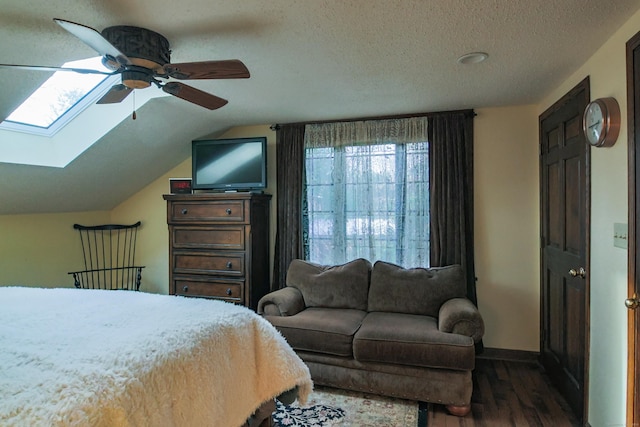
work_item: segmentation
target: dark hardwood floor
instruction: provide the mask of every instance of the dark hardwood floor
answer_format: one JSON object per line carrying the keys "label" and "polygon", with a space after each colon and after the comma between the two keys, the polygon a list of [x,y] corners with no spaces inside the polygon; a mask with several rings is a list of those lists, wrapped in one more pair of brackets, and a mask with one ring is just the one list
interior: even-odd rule
{"label": "dark hardwood floor", "polygon": [[472,413],[462,418],[449,415],[442,405],[431,405],[428,417],[428,427],[478,427],[530,427],[573,427],[581,425],[570,409],[566,402],[552,385],[541,367],[535,363],[486,359],[479,358],[476,362],[476,368],[474,372],[474,392],[472,396]]}

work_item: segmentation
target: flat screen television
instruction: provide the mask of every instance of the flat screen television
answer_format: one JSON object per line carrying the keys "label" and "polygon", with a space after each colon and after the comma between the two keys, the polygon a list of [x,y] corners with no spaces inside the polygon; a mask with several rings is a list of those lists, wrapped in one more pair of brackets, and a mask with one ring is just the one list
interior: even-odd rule
{"label": "flat screen television", "polygon": [[201,140],[192,141],[192,189],[197,190],[228,191],[250,191],[254,190],[261,191],[267,186],[267,148],[266,137],[249,138]]}

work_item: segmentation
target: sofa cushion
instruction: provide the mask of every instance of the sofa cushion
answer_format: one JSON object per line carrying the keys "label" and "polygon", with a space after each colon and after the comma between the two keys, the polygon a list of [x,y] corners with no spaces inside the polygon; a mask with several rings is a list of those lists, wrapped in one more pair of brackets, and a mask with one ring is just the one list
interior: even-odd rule
{"label": "sofa cushion", "polygon": [[462,370],[470,370],[474,368],[475,358],[475,350],[473,338],[466,336],[438,331],[437,321],[434,317],[408,314],[374,312],[367,315],[354,338],[354,358],[361,362],[368,362],[387,363],[401,365]]}
{"label": "sofa cushion", "polygon": [[360,327],[367,313],[361,310],[347,309],[309,308],[293,316],[263,316],[277,328],[294,350],[307,351],[347,357],[353,357],[353,336]]}
{"label": "sofa cushion", "polygon": [[367,304],[371,267],[371,263],[364,259],[357,259],[342,265],[325,266],[302,260],[293,260],[287,270],[286,285],[299,289],[302,294],[306,307],[347,308],[362,310],[367,310]]}
{"label": "sofa cushion", "polygon": [[436,317],[442,304],[451,298],[465,297],[466,293],[465,275],[460,265],[426,269],[427,268],[416,268],[406,269],[397,265],[377,260],[373,267],[368,302],[368,312],[376,311],[424,315]]}

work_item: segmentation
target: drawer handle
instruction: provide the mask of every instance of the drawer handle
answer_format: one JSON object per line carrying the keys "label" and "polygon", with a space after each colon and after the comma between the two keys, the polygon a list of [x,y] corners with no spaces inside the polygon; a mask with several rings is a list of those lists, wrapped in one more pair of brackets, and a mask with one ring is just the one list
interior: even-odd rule
{"label": "drawer handle", "polygon": [[181,213],[184,215],[186,215],[188,212],[189,211],[185,208],[181,210]]}
{"label": "drawer handle", "polygon": [[229,296],[233,295],[232,294],[232,292],[231,288],[229,288],[226,290],[226,294]]}
{"label": "drawer handle", "polygon": [[233,266],[232,262],[230,260],[226,265],[227,269],[231,269]]}
{"label": "drawer handle", "polygon": [[231,215],[232,214],[232,210],[229,208],[227,208],[226,211],[227,215]]}
{"label": "drawer handle", "polygon": [[184,286],[183,288],[183,292],[186,292],[184,293],[188,292],[188,288],[189,290],[188,286]]}

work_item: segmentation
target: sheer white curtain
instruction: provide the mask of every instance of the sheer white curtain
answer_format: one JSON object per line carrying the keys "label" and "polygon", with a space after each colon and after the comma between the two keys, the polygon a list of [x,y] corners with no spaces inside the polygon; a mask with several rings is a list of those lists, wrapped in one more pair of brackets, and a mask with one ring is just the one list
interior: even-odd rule
{"label": "sheer white curtain", "polygon": [[360,257],[373,261],[382,260],[409,267],[429,267],[429,169],[426,116],[413,118],[315,124],[305,125],[306,209],[304,221],[306,232],[305,250],[307,259],[323,264],[338,264]]}

